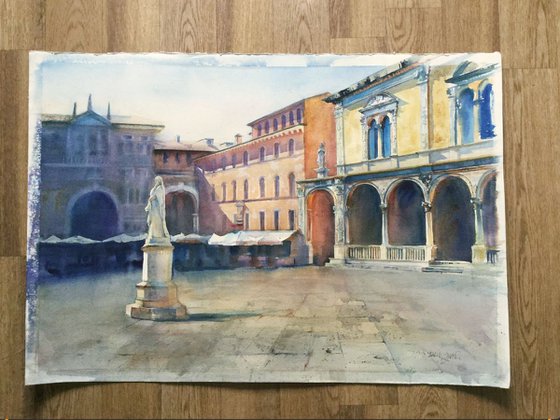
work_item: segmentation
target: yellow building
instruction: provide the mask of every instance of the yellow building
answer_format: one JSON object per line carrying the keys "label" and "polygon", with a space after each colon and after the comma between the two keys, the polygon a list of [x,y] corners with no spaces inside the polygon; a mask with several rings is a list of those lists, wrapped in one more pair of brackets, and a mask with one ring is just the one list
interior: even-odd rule
{"label": "yellow building", "polygon": [[306,208],[306,220],[300,221],[316,260],[351,263],[365,261],[427,262],[433,261],[495,262],[504,245],[503,203],[501,175],[502,136],[500,102],[493,99],[501,97],[501,75],[498,54],[478,54],[469,56],[464,55],[419,56],[379,72],[325,99],[335,105],[337,149],[337,175],[326,178],[299,182],[304,191],[300,204]]}
{"label": "yellow building", "polygon": [[236,230],[297,230],[299,217],[298,194],[296,181],[317,176],[317,152],[322,142],[327,150],[325,170],[335,174],[335,129],[332,105],[323,101],[329,94],[323,94],[301,100],[260,118],[248,124],[251,128],[251,139],[245,141],[237,134],[234,145],[196,160],[195,164],[199,167],[200,217],[201,231],[220,233]]}

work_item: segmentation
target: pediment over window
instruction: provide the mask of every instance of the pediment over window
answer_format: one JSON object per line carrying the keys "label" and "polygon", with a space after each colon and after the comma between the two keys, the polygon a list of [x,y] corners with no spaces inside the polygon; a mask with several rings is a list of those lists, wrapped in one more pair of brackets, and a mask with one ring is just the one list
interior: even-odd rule
{"label": "pediment over window", "polygon": [[389,105],[395,105],[398,103],[398,99],[394,96],[390,94],[386,93],[382,93],[374,96],[369,99],[367,103],[361,111],[362,113],[370,111],[387,107]]}

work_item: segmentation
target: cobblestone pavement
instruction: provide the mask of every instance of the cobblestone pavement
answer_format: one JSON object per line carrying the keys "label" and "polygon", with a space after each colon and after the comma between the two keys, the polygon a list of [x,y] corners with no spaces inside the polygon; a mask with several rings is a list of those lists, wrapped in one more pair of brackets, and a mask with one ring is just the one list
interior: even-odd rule
{"label": "cobblestone pavement", "polygon": [[497,315],[507,316],[507,292],[505,282],[496,271],[485,269],[460,274],[342,268],[301,267],[272,270],[242,270],[175,273],[181,299],[191,314],[189,320],[181,322],[157,322],[133,320],[124,315],[125,305],[134,300],[134,284],[139,281],[140,272],[72,278],[40,285],[37,324],[39,333],[37,351],[28,355],[28,382],[33,383],[51,381],[125,380],[148,381],[392,382],[504,385],[508,380],[507,319],[501,320]]}

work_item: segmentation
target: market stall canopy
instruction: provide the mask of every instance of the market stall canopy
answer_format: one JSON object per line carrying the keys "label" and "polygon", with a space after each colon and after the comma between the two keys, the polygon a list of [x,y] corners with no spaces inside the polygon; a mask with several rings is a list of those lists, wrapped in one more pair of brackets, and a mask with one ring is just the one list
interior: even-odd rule
{"label": "market stall canopy", "polygon": [[294,230],[281,230],[277,231],[248,231],[232,232],[222,236],[215,234],[211,236],[208,242],[209,245],[232,246],[243,246],[266,245],[282,245],[284,241],[288,240],[298,231]]}

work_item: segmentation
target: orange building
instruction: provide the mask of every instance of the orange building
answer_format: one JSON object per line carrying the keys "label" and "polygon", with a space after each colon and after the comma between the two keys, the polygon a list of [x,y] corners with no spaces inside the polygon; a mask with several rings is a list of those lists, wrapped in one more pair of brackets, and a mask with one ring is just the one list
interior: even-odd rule
{"label": "orange building", "polygon": [[335,126],[332,105],[322,100],[329,95],[325,93],[304,99],[250,122],[251,139],[245,142],[240,135],[236,135],[234,145],[194,160],[203,175],[199,184],[200,202],[200,232],[223,234],[235,230],[296,230],[301,219],[296,181],[317,177],[318,151],[322,142],[324,146],[324,172],[336,174]]}

